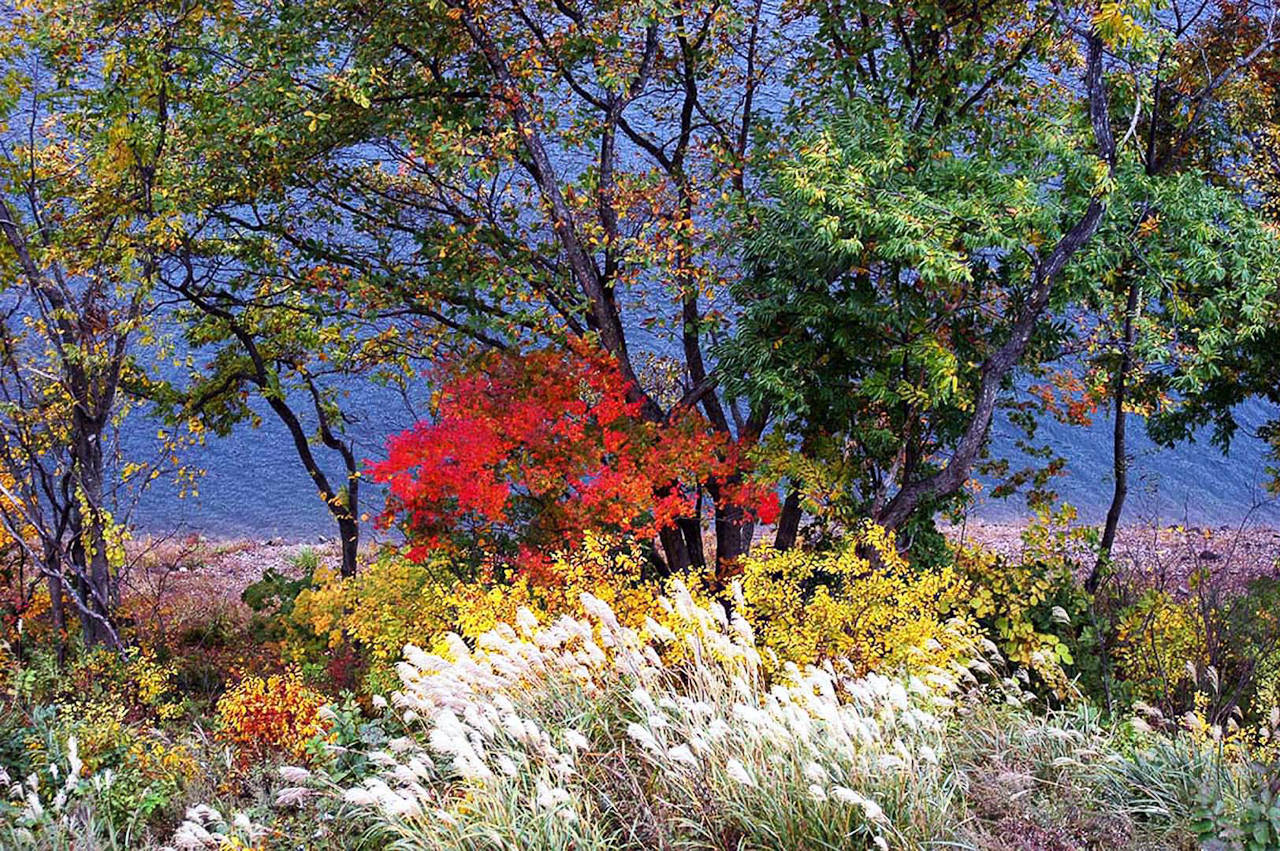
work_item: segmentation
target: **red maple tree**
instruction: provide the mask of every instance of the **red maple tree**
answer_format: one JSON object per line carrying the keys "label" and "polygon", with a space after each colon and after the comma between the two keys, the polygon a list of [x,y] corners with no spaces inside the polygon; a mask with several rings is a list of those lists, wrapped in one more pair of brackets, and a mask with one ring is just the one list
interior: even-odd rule
{"label": "red maple tree", "polygon": [[408,538],[410,557],[421,561],[441,549],[486,560],[508,559],[524,570],[544,570],[551,552],[577,546],[588,532],[651,539],[662,529],[697,514],[699,489],[712,479],[763,523],[775,520],[779,506],[775,489],[746,479],[747,463],[739,446],[709,427],[697,413],[688,409],[660,424],[645,420],[611,354],[579,345],[570,351],[543,349],[521,354],[494,352],[444,370],[433,419],[388,439],[386,459],[369,467],[374,480],[389,487],[388,503],[381,519],[384,525],[398,524]]}

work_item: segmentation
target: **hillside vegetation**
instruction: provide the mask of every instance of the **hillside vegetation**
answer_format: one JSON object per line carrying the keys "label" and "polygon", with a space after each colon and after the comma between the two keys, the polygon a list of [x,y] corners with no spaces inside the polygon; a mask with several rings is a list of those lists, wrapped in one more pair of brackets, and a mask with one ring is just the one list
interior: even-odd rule
{"label": "hillside vegetation", "polygon": [[[1276,0],[1049,2],[662,0],[19,0],[0,16],[0,846],[18,849],[729,849],[1280,850],[1280,574],[1253,530],[1148,529],[1186,552],[1173,560],[1126,557],[1132,428],[1158,443],[1264,441],[1280,458],[1280,416],[1255,430],[1236,413],[1280,403],[1280,13]],[[158,483],[196,497],[205,440],[254,441],[268,419],[289,438],[268,450],[299,464],[334,530],[332,548],[211,544],[195,532],[143,528],[135,509]],[[1108,433],[1105,521],[1090,527],[1055,492],[1071,464],[1037,436],[1043,422],[1082,427],[1099,419]],[[1000,498],[1025,510],[1017,547],[964,535],[974,505]],[[373,399],[400,399],[416,424],[367,451],[354,439]],[[1280,479],[1264,468],[1240,489]]]}

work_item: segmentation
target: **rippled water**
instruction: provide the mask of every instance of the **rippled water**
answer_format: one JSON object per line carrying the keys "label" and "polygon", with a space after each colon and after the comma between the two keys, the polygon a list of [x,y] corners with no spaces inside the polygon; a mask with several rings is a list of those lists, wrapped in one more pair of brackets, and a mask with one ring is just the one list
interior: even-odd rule
{"label": "rippled water", "polygon": [[[261,429],[244,429],[231,438],[211,438],[188,461],[207,470],[197,498],[176,499],[172,487],[158,484],[141,502],[135,519],[143,530],[158,532],[185,528],[215,537],[278,537],[292,540],[334,535],[333,523],[300,464],[287,431],[267,409]],[[1280,526],[1280,508],[1271,500],[1259,506],[1266,465],[1263,443],[1248,435],[1269,416],[1267,405],[1251,402],[1240,411],[1243,428],[1228,457],[1204,442],[1184,444],[1172,450],[1160,450],[1147,439],[1141,421],[1135,418],[1130,428],[1133,462],[1127,521],[1158,519],[1215,525],[1234,524],[1245,518]],[[1075,428],[1047,422],[1039,436],[1068,460],[1067,474],[1055,485],[1063,498],[1077,506],[1085,520],[1097,522],[1104,516],[1112,490],[1109,417],[1100,415],[1091,428]],[[378,459],[387,436],[409,425],[414,417],[398,396],[382,388],[366,387],[352,394],[347,405],[361,420],[353,430],[362,458]],[[983,502],[976,508],[977,515],[994,520],[1012,519],[1026,514],[1021,499]],[[997,421],[994,444],[997,451],[1012,449],[1014,432],[1007,422]],[[378,487],[366,483],[362,509],[375,515],[383,499]],[[155,425],[138,419],[127,443],[142,448]]]}
{"label": "rippled water", "polygon": [[[280,538],[289,541],[336,535],[336,526],[300,461],[289,432],[264,403],[258,405],[263,425],[255,430],[246,425],[228,438],[209,436],[205,444],[188,451],[184,463],[206,470],[198,485],[199,496],[178,498],[177,489],[167,481],[158,481],[140,499],[134,519],[140,529],[157,534],[186,529],[216,538]],[[345,406],[357,421],[347,431],[356,440],[357,459],[379,460],[387,437],[413,424],[415,417],[398,394],[377,386],[365,386],[353,391]],[[124,445],[127,456],[148,457],[157,425],[140,417],[127,424]],[[336,487],[346,478],[341,464],[322,446],[314,446],[313,451]],[[365,482],[361,495],[361,510],[375,516],[384,501],[378,486]],[[305,414],[308,400],[299,398],[294,409]]]}
{"label": "rippled water", "polygon": [[[1228,456],[1209,444],[1207,437],[1163,450],[1147,438],[1142,418],[1131,415],[1127,430],[1131,461],[1129,495],[1126,505],[1125,522],[1144,522],[1155,519],[1199,525],[1236,525],[1244,520],[1280,526],[1280,505],[1264,491],[1269,461],[1266,444],[1253,436],[1257,428],[1274,415],[1274,407],[1260,401],[1252,401],[1238,408],[1239,431]],[[1082,520],[1100,523],[1104,518],[1113,493],[1111,416],[1109,412],[1096,417],[1090,428],[1069,427],[1053,421],[1042,425],[1039,436],[1067,460],[1066,474],[1054,484],[1063,499],[1079,508]],[[990,519],[1009,519],[1026,513],[1020,500],[982,504],[978,513]],[[1006,422],[997,424],[993,444],[997,449],[1012,447],[1014,430]]]}

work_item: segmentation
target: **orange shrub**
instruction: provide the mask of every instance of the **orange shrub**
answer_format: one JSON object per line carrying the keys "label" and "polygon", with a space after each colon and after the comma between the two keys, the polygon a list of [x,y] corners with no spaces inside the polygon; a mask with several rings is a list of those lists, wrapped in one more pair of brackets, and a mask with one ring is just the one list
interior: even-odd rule
{"label": "orange shrub", "polygon": [[216,712],[221,723],[220,737],[234,744],[245,755],[259,756],[269,751],[279,751],[296,758],[304,757],[306,744],[317,735],[326,732],[327,722],[322,718],[321,710],[327,702],[324,696],[304,684],[295,671],[280,675],[246,677],[219,699]]}

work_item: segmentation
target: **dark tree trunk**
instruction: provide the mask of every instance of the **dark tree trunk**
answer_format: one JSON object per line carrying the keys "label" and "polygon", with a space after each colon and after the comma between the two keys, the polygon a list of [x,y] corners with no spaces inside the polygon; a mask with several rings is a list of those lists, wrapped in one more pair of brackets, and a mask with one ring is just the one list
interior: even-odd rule
{"label": "dark tree trunk", "polygon": [[700,517],[682,518],[676,522],[684,542],[689,561],[687,567],[700,569],[706,567],[706,559],[702,536],[702,526]]}
{"label": "dark tree trunk", "polygon": [[57,657],[60,666],[65,660],[65,644],[66,616],[63,598],[64,586],[62,578],[62,560],[56,548],[46,545],[44,552],[45,560],[44,564],[47,587],[50,599],[50,612]]}
{"label": "dark tree trunk", "polygon": [[1085,584],[1086,590],[1091,593],[1097,590],[1105,565],[1110,559],[1128,490],[1128,465],[1125,404],[1127,397],[1127,379],[1132,367],[1132,350],[1136,337],[1136,314],[1140,292],[1136,277],[1130,285],[1126,304],[1121,359],[1114,380],[1113,398],[1115,407],[1113,431],[1113,462],[1114,488],[1112,500],[1107,514],[1098,558]]}
{"label": "dark tree trunk", "polygon": [[107,646],[118,649],[118,638],[111,621],[114,592],[107,550],[103,511],[104,490],[103,459],[101,448],[101,430],[91,419],[78,417],[75,428],[78,433],[72,444],[75,484],[78,488],[80,502],[73,510],[75,535],[72,556],[78,576],[77,590],[80,602],[79,608],[85,643],[91,646]]}
{"label": "dark tree trunk", "polygon": [[675,527],[667,527],[659,531],[659,539],[662,547],[667,575],[673,575],[688,569],[691,563],[691,557],[686,543],[686,539],[681,530]]}
{"label": "dark tree trunk", "polygon": [[743,508],[735,505],[725,505],[722,499],[716,503],[715,516],[717,574],[725,575],[734,568],[738,559],[747,553],[750,543],[751,525]]}
{"label": "dark tree trunk", "polygon": [[789,550],[796,545],[800,521],[802,515],[799,491],[793,487],[788,493],[781,510],[775,536],[774,548],[779,551]]}
{"label": "dark tree trunk", "polygon": [[357,568],[357,563],[359,536],[359,527],[358,522],[349,511],[347,516],[338,519],[338,523],[342,558],[341,575],[345,577],[355,576]]}
{"label": "dark tree trunk", "polygon": [[299,458],[325,504],[338,526],[342,559],[341,572],[344,577],[352,576],[356,573],[359,536],[359,529],[355,501],[358,495],[358,479],[352,476],[348,467],[348,487],[344,495],[335,491],[311,449],[310,442],[297,415],[284,401],[271,397],[269,404],[290,432]]}

